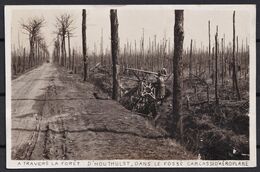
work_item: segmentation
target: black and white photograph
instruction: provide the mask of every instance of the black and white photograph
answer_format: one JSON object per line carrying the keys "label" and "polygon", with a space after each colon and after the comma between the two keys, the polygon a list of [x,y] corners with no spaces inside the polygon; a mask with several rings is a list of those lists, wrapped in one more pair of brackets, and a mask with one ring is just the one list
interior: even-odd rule
{"label": "black and white photograph", "polygon": [[5,46],[6,74],[6,110],[7,168],[126,168],[184,168],[195,167],[199,168],[252,167],[256,167],[256,54],[255,36],[256,28],[256,5],[63,5],[59,6],[49,5],[5,6],[5,32],[6,42]]}

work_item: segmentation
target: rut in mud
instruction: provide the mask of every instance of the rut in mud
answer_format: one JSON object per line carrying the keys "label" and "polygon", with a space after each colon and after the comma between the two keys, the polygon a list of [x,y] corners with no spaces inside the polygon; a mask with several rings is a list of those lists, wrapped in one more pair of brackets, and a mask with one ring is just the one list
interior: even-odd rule
{"label": "rut in mud", "polygon": [[[26,106],[27,99],[34,99],[33,110],[30,115],[26,115],[26,109],[21,111],[17,107],[12,128],[12,138],[23,135],[23,138],[12,139],[16,141],[12,146],[12,159],[23,159],[38,160],[42,159],[55,160],[75,159],[79,160],[94,159],[194,159],[196,157],[186,150],[163,132],[159,130],[145,118],[126,109],[118,103],[108,98],[109,97],[93,85],[87,82],[82,82],[80,78],[67,72],[63,69],[52,64],[43,64],[48,66],[46,72],[39,72],[39,76],[35,78],[38,82],[40,78],[44,83],[41,89],[43,94],[29,97],[22,95],[13,99],[21,99],[22,105]],[[96,93],[101,97],[105,99],[97,99],[94,93]],[[23,77],[33,78],[29,75]],[[36,87],[29,90],[36,90]]]}

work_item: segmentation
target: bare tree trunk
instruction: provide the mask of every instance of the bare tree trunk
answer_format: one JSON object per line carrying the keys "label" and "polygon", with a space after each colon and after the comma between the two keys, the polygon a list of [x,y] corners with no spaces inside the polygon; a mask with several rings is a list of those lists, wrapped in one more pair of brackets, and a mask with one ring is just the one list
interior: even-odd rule
{"label": "bare tree trunk", "polygon": [[141,46],[141,52],[142,60],[140,64],[140,67],[144,67],[141,65],[146,65],[145,60],[144,46],[144,28],[142,28],[143,34],[142,32]]}
{"label": "bare tree trunk", "polygon": [[[224,78],[226,78],[227,74],[227,64],[228,58],[227,60],[228,56],[227,53],[230,51],[227,49],[228,50],[223,53],[224,57]],[[224,46],[223,44],[224,50],[226,46],[225,43],[225,33],[224,35],[223,42]]]}
{"label": "bare tree trunk", "polygon": [[40,58],[41,58],[40,53],[41,49],[40,51],[41,47],[40,49],[40,43],[41,42],[37,41],[37,64],[40,64]]}
{"label": "bare tree trunk", "polygon": [[192,73],[192,42],[193,42],[191,38],[190,47],[190,52],[189,65],[189,76],[191,79]]}
{"label": "bare tree trunk", "polygon": [[[183,10],[175,10],[175,16],[174,35],[174,47],[173,66],[173,103],[173,112],[172,117],[173,131],[177,131],[177,122],[180,120],[180,122],[183,121],[179,118],[181,118],[182,102],[182,68],[183,48],[184,30],[183,25],[184,21]],[[180,125],[180,136],[182,133],[182,125]]]}
{"label": "bare tree trunk", "polygon": [[65,43],[65,36],[62,35],[61,46],[61,62],[62,66],[64,66],[65,60],[65,53],[64,49]]}
{"label": "bare tree trunk", "polygon": [[72,70],[74,73],[75,61],[75,50],[73,48],[72,57]]}
{"label": "bare tree trunk", "polygon": [[222,37],[221,42],[221,50],[222,48],[221,53],[221,74],[222,86],[224,86],[224,41]]}
{"label": "bare tree trunk", "polygon": [[215,43],[215,100],[217,105],[219,104],[218,89],[218,25],[216,28]]}
{"label": "bare tree trunk", "polygon": [[209,47],[209,51],[208,54],[209,52],[208,57],[208,62],[209,74],[210,77],[211,73],[211,45],[210,32],[210,21],[208,21],[208,31],[209,41],[209,45],[208,49]]}
{"label": "bare tree trunk", "polygon": [[96,65],[96,57],[97,59],[96,53],[97,55],[96,50],[96,43],[94,43],[94,49],[93,56],[94,60],[93,58],[94,65]]}
{"label": "bare tree trunk", "polygon": [[57,36],[57,62],[60,66],[61,65],[61,61],[60,52],[61,48],[60,50],[60,39],[58,34]]}
{"label": "bare tree trunk", "polygon": [[32,61],[34,57],[34,39],[32,38],[30,38],[30,47],[29,60],[29,68],[31,68],[33,66]]}
{"label": "bare tree trunk", "polygon": [[101,37],[100,48],[101,62],[101,66],[105,65],[104,64],[104,60],[103,49],[103,29],[102,27],[101,33]]}
{"label": "bare tree trunk", "polygon": [[85,82],[88,77],[88,63],[86,55],[86,11],[84,8],[82,11],[82,40],[83,56],[83,66],[84,68],[83,79]]}
{"label": "bare tree trunk", "polygon": [[71,54],[70,41],[70,34],[68,31],[67,35],[68,33],[68,51],[69,55],[68,64],[68,69],[72,68],[71,67]]}
{"label": "bare tree trunk", "polygon": [[[236,60],[236,75],[238,75],[238,73],[240,66],[239,52],[238,38],[238,36],[236,36],[236,42],[237,40],[236,47],[236,56],[235,54]],[[238,79],[238,76],[237,77]]]}
{"label": "bare tree trunk", "polygon": [[24,72],[26,70],[25,61],[26,56],[25,51],[25,47],[23,50],[23,67],[22,71]]}
{"label": "bare tree trunk", "polygon": [[245,57],[243,60],[244,54],[244,41],[242,40],[241,54],[240,63],[240,78],[242,78],[244,66],[245,64],[245,59],[244,61]]}
{"label": "bare tree trunk", "polygon": [[18,53],[17,66],[16,64],[17,68],[17,73],[20,73],[20,68],[21,62],[20,53],[18,51],[19,55]]}
{"label": "bare tree trunk", "polygon": [[119,98],[119,79],[118,75],[119,69],[118,61],[119,49],[118,29],[118,25],[117,10],[113,9],[111,9],[110,12],[111,30],[111,49],[112,59],[113,67],[112,65],[113,71],[113,88],[112,99],[114,100],[118,100]]}
{"label": "bare tree trunk", "polygon": [[236,92],[238,100],[241,100],[240,93],[239,91],[237,79],[236,68],[235,52],[236,51],[235,48],[236,50],[235,35],[235,10],[233,13],[233,91],[237,90],[236,91]]}
{"label": "bare tree trunk", "polygon": [[38,51],[39,43],[37,39],[36,38],[35,47],[35,61],[37,65],[38,61],[38,55],[39,57]]}
{"label": "bare tree trunk", "polygon": [[212,58],[211,56],[212,60],[212,65],[211,63],[212,67],[211,66],[212,72],[211,77],[212,79],[212,84],[214,84],[214,78],[215,80],[214,75],[214,57],[215,51],[215,47],[212,47]]}
{"label": "bare tree trunk", "polygon": [[65,36],[66,33],[64,33],[64,39],[63,37],[64,41],[63,45],[64,57],[64,67],[66,67],[67,61],[66,47],[66,37],[65,39],[66,34]]}

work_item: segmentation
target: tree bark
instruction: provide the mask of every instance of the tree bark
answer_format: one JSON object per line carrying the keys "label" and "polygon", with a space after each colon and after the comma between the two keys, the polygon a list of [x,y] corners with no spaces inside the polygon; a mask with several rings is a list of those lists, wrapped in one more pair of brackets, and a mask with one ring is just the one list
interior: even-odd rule
{"label": "tree bark", "polygon": [[104,64],[104,60],[103,47],[103,29],[102,27],[101,33],[101,37],[100,46],[100,50],[101,62],[101,66],[105,65]]}
{"label": "tree bark", "polygon": [[[180,120],[182,107],[182,66],[183,50],[184,30],[183,25],[184,21],[183,10],[175,10],[175,16],[174,35],[174,47],[173,66],[173,101],[172,99],[173,107],[172,121],[173,123],[173,129],[172,133],[176,132],[178,128],[177,125],[178,121]],[[181,132],[182,128],[180,126],[180,134]]]}
{"label": "tree bark", "polygon": [[219,104],[218,89],[218,25],[216,28],[215,43],[215,100],[217,105]]}
{"label": "tree bark", "polygon": [[221,74],[222,86],[224,86],[224,41],[222,37],[221,42]]}
{"label": "tree bark", "polygon": [[118,30],[118,25],[117,10],[113,9],[111,9],[110,12],[111,30],[111,47],[112,61],[113,79],[113,88],[112,99],[114,100],[118,100],[119,98],[119,77],[118,79],[119,67],[118,63],[119,47]]}
{"label": "tree bark", "polygon": [[24,72],[26,70],[25,61],[26,56],[25,51],[25,47],[23,50],[23,67],[22,71]]}
{"label": "tree bark", "polygon": [[234,42],[236,42],[235,38],[236,40],[235,31],[235,10],[233,13],[233,55],[232,53],[233,57],[232,55],[233,59],[233,91],[237,90],[236,91],[236,92],[238,100],[241,100],[240,94],[238,86],[237,78],[236,69],[236,62],[235,55],[236,47],[236,43]]}
{"label": "tree bark", "polygon": [[71,68],[72,66],[72,70],[74,73],[75,61],[75,50],[73,48],[72,59],[72,65]]}
{"label": "tree bark", "polygon": [[29,68],[31,68],[33,66],[32,61],[34,57],[34,38],[32,37],[29,38],[30,42],[30,47],[29,60]]}
{"label": "tree bark", "polygon": [[214,56],[215,52],[215,47],[212,47],[212,58],[211,56],[212,60],[212,64],[210,65],[212,65],[211,70],[212,68],[212,76],[211,74],[212,82],[212,86],[214,83],[214,78],[215,80],[214,74],[215,76],[214,72],[215,68],[214,70],[214,58],[215,54]]}
{"label": "tree bark", "polygon": [[61,48],[61,62],[62,66],[65,66],[65,48],[64,50],[65,44],[65,35],[62,35]]}
{"label": "tree bark", "polygon": [[191,38],[190,47],[190,51],[189,64],[189,76],[191,79],[192,73],[192,42],[193,42]]}
{"label": "tree bark", "polygon": [[86,11],[87,10],[83,9],[82,14],[82,40],[83,56],[83,66],[84,68],[83,79],[85,82],[88,77],[88,64],[86,54]]}
{"label": "tree bark", "polygon": [[211,74],[211,45],[210,32],[210,21],[208,21],[208,29],[209,43],[209,48],[208,46],[209,50],[208,54],[209,52],[208,61],[209,77]]}
{"label": "tree bark", "polygon": [[70,33],[69,32],[67,33],[68,39],[68,51],[69,55],[68,64],[68,69],[72,68],[71,67],[71,54],[70,41]]}

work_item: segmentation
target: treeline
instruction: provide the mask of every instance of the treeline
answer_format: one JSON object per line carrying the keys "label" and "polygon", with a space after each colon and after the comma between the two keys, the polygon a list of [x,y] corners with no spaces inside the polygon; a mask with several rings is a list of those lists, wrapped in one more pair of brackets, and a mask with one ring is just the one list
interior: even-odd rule
{"label": "treeline", "polygon": [[36,47],[36,51],[32,59],[30,61],[30,51],[29,51],[25,48],[18,48],[16,49],[14,48],[11,53],[12,61],[12,76],[18,75],[23,73],[36,66],[38,66],[45,62],[47,61],[45,60],[49,60],[49,53],[45,46],[37,48]]}
{"label": "treeline", "polygon": [[[118,59],[121,71],[127,68],[134,68],[152,71],[155,72],[163,68],[167,69],[168,73],[172,73],[172,68],[173,46],[170,39],[165,36],[161,39],[158,39],[156,34],[152,37],[148,37],[148,41],[145,42],[145,31],[143,28],[143,33],[140,38],[140,40],[135,40],[132,42],[128,41],[119,45],[121,45]],[[198,76],[203,76],[206,78],[211,80],[211,83],[214,83],[215,73],[215,38],[210,33],[210,20],[209,23],[209,45],[204,45],[197,40],[191,40],[190,46],[183,50],[183,73],[185,78],[192,74]],[[53,53],[54,61],[62,65],[75,72],[83,72],[83,65],[82,50],[73,48],[70,47],[70,39],[73,34],[70,28],[73,28],[72,19],[70,15],[64,13],[63,17],[67,15],[67,20],[57,20],[62,22],[71,20],[70,25],[68,26],[60,24],[60,26],[66,26],[66,28],[58,28],[58,30],[66,30],[57,34],[57,38],[55,42],[55,48]],[[229,82],[233,74],[233,43],[225,41],[225,34],[221,36],[218,36],[217,51],[219,57],[217,61],[218,78],[223,86],[225,82]],[[249,70],[249,46],[247,40],[240,40],[238,36],[236,36],[235,49],[235,58],[238,76],[238,78],[247,78]],[[93,52],[86,52],[86,57],[90,68],[100,63],[103,66],[112,66],[111,50],[107,47],[104,51],[103,44],[103,31],[101,30],[100,42],[94,44]]]}
{"label": "treeline", "polygon": [[[238,100],[242,99],[239,94],[239,81],[243,79],[248,82],[249,70],[249,47],[247,39],[242,41],[235,32],[235,11],[233,17],[233,38],[232,42],[226,41],[225,34],[221,35],[218,32],[218,27],[217,25],[214,34],[211,30],[211,24],[208,20],[208,45],[204,45],[197,40],[190,40],[189,46],[182,51],[182,67],[181,71],[183,80],[195,78],[200,80],[205,85],[215,87],[216,102],[218,102],[218,87],[221,86],[229,87],[231,85],[234,93],[236,92]],[[112,51],[115,48],[106,48],[104,51],[103,42],[103,28],[101,31],[99,43],[94,43],[94,51],[90,52],[88,50],[86,30],[86,15],[83,9],[82,16],[82,41],[83,49],[79,49],[71,48],[70,40],[73,35],[73,31],[75,27],[73,23],[73,18],[68,14],[64,14],[56,18],[57,26],[57,37],[54,45],[53,58],[56,63],[66,67],[73,72],[82,74],[85,81],[92,69],[98,66],[112,75],[113,58]],[[127,74],[122,72],[124,72],[126,68],[133,68],[147,70],[156,72],[164,68],[166,68],[169,74],[173,73],[174,67],[173,63],[174,51],[174,45],[166,35],[159,40],[156,35],[147,38],[146,40],[145,29],[143,29],[139,40],[129,41],[120,44],[119,39],[117,40],[118,44],[116,52],[116,64],[119,68],[118,72],[121,74]]]}
{"label": "treeline", "polygon": [[29,39],[29,49],[20,45],[17,48],[12,45],[11,57],[12,69],[12,76],[18,75],[25,72],[30,69],[41,64],[47,60],[49,60],[49,53],[47,45],[41,33],[41,30],[44,25],[45,21],[44,18],[39,18],[35,17],[30,19],[26,22],[21,24],[21,26],[26,35],[28,35]]}

